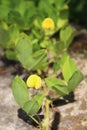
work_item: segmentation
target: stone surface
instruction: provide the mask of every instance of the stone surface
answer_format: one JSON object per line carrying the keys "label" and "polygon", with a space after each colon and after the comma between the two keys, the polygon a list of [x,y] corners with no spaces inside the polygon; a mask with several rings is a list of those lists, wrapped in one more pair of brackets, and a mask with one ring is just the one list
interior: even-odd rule
{"label": "stone surface", "polygon": [[31,127],[18,118],[17,113],[17,109],[18,111],[19,107],[14,100],[12,93],[12,87],[11,89],[12,80],[14,76],[11,74],[16,70],[10,66],[10,67],[7,68],[7,70],[3,69],[0,68],[0,130],[29,130],[30,128]]}

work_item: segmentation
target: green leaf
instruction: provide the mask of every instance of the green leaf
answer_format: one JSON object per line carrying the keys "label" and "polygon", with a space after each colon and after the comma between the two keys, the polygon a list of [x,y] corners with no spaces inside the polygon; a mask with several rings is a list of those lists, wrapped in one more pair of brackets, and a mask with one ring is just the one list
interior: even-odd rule
{"label": "green leaf", "polygon": [[42,13],[43,11],[43,15],[44,13],[51,14],[52,12],[52,7],[48,0],[46,0],[42,1],[44,0],[40,0],[39,5],[39,11],[40,9]]}
{"label": "green leaf", "polygon": [[56,84],[61,85],[65,85],[63,81],[57,78],[49,77],[50,78],[45,78],[45,79],[47,86],[51,87],[50,88]]}
{"label": "green leaf", "polygon": [[38,94],[34,96],[33,99],[37,101],[39,106],[39,110],[42,105],[44,99],[44,95],[42,94]]}
{"label": "green leaf", "polygon": [[34,60],[32,56],[32,46],[29,42],[27,38],[21,38],[17,44],[16,43],[16,48],[18,60],[22,63],[23,67],[28,69],[29,71],[31,69],[33,64],[34,64]]}
{"label": "green leaf", "polygon": [[23,25],[24,27],[24,20],[20,13],[20,12],[13,10],[11,10],[8,15],[9,23],[11,24],[15,23],[14,24],[20,25],[18,26],[22,28]]}
{"label": "green leaf", "polygon": [[63,54],[63,53],[65,50],[64,43],[60,41],[58,42],[56,42],[54,49],[55,49],[56,55]]}
{"label": "green leaf", "polygon": [[68,94],[69,92],[69,91],[67,87],[62,80],[55,78],[46,78],[45,81],[48,87],[54,91],[58,94],[62,96]]}
{"label": "green leaf", "polygon": [[69,94],[69,90],[68,90],[67,86],[63,86],[55,85],[53,88],[55,92],[61,96],[63,96]]}
{"label": "green leaf", "polygon": [[4,48],[7,48],[8,46],[9,39],[10,39],[8,31],[4,29],[0,26],[0,46]]}
{"label": "green leaf", "polygon": [[68,19],[69,15],[68,6],[66,6],[66,9],[60,11],[59,13],[58,24],[57,22],[58,29],[62,28],[66,25],[68,24]]}
{"label": "green leaf", "polygon": [[74,29],[70,26],[65,26],[62,30],[61,28],[60,35],[60,39],[63,43],[64,42],[65,47],[68,48],[68,47],[72,41],[74,37],[75,33],[75,29]]}
{"label": "green leaf", "polygon": [[65,0],[55,0],[55,4],[56,2],[57,4],[56,3],[57,7],[59,10],[62,9],[65,4]]}
{"label": "green leaf", "polygon": [[0,4],[0,19],[3,20],[1,19],[7,20],[9,11],[10,11],[9,4],[7,3],[8,4],[4,3],[6,4]]}
{"label": "green leaf", "polygon": [[60,64],[60,59],[56,60],[56,61],[53,65],[53,69],[55,73],[58,72],[59,68],[60,70],[60,66],[59,62]]}
{"label": "green leaf", "polygon": [[78,69],[72,76],[68,82],[68,88],[70,92],[74,90],[83,79],[83,75]]}
{"label": "green leaf", "polygon": [[67,83],[69,80],[77,69],[77,67],[73,60],[71,59],[69,55],[65,53],[62,58],[61,61],[60,67],[61,67],[64,79],[65,79]]}
{"label": "green leaf", "polygon": [[[17,4],[15,6],[15,10],[19,12],[20,12],[20,13],[23,17],[26,7],[26,2],[23,0],[19,1],[21,0],[17,1],[15,4]],[[13,2],[11,8],[14,4]]]}
{"label": "green leaf", "polygon": [[19,35],[19,30],[17,26],[16,25],[12,25],[10,26],[8,32],[9,30],[10,41],[8,45],[9,49],[11,47],[15,48],[14,47],[18,39]]}
{"label": "green leaf", "polygon": [[12,60],[17,60],[16,52],[13,50],[6,50],[5,53],[7,59]]}
{"label": "green leaf", "polygon": [[29,95],[27,87],[25,83],[20,77],[16,76],[13,81],[12,85],[12,89],[14,97],[17,103],[22,107],[23,107],[23,106],[29,99]]}
{"label": "green leaf", "polygon": [[33,99],[30,100],[24,104],[23,109],[28,115],[32,115],[37,113],[39,110],[39,105],[37,101]]}
{"label": "green leaf", "polygon": [[36,51],[33,55],[33,57],[35,61],[33,65],[32,64],[32,68],[37,69],[43,70],[47,65],[47,54],[45,50],[43,49]]}
{"label": "green leaf", "polygon": [[[25,9],[24,16],[25,20],[24,18],[25,22],[27,22],[29,27],[30,26],[31,26],[33,22],[36,17],[37,11],[35,6],[35,2],[33,1],[26,1],[25,6],[26,6]],[[31,23],[31,25],[28,24]]]}
{"label": "green leaf", "polygon": [[37,51],[33,54],[32,50],[32,46],[29,42],[27,38],[23,38],[17,43],[16,47],[18,60],[22,63],[23,67],[29,70],[33,70],[40,69],[46,68],[45,67],[47,63],[46,60],[47,62],[47,58],[45,50],[41,50]]}

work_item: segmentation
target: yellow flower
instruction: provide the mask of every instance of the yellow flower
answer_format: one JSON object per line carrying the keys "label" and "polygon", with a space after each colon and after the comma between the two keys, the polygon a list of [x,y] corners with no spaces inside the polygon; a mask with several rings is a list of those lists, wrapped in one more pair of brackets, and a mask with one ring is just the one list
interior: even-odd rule
{"label": "yellow flower", "polygon": [[34,74],[30,75],[32,76],[29,76],[26,83],[27,83],[27,86],[32,88],[39,89],[40,88],[42,83],[41,79],[38,75]]}
{"label": "yellow flower", "polygon": [[45,29],[49,30],[53,30],[55,25],[54,26],[54,21],[50,18],[45,18],[42,23],[42,28]]}

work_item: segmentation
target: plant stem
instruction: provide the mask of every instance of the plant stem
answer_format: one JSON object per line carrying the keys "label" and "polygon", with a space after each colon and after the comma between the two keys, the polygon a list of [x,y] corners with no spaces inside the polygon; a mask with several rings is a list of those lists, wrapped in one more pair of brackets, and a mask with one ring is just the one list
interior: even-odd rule
{"label": "plant stem", "polygon": [[49,127],[49,120],[50,116],[48,115],[50,115],[49,111],[50,113],[50,108],[49,108],[51,101],[52,100],[49,100],[47,96],[48,96],[48,90],[44,84],[43,90],[45,97],[45,118],[42,124],[42,129],[40,130],[50,130]]}
{"label": "plant stem", "polygon": [[45,114],[46,122],[46,130],[49,130],[49,110],[50,112],[49,107],[50,102],[47,98],[46,101],[46,116]]}
{"label": "plant stem", "polygon": [[29,115],[34,122],[40,126],[40,124],[33,116]]}
{"label": "plant stem", "polygon": [[42,129],[40,130],[50,130],[49,127],[49,117],[50,119],[49,113],[50,109],[49,111],[50,99],[49,101],[46,97],[45,104],[45,119],[42,124]]}

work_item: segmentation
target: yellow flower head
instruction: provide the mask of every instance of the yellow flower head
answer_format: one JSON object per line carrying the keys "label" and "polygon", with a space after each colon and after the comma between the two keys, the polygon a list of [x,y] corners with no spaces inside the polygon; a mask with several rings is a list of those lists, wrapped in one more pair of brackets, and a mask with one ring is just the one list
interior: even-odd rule
{"label": "yellow flower head", "polygon": [[32,74],[33,75],[29,76],[26,83],[27,83],[27,86],[32,88],[39,89],[40,88],[42,83],[41,79],[38,75]]}
{"label": "yellow flower head", "polygon": [[45,18],[42,23],[42,28],[45,29],[49,30],[53,30],[55,25],[54,26],[54,21],[50,18]]}

